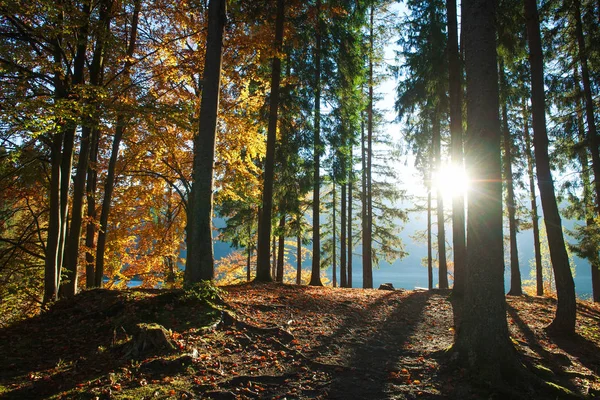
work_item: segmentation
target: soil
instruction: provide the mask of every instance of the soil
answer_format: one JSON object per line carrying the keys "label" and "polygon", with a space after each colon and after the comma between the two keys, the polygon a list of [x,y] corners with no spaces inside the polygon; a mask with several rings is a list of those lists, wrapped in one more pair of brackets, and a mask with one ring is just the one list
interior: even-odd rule
{"label": "soil", "polygon": [[[102,290],[86,291],[71,300],[58,302],[49,311],[0,331],[0,397],[19,399],[51,398],[102,399],[192,399],[196,398],[237,399],[503,399],[507,393],[473,380],[464,369],[456,367],[448,350],[454,341],[453,316],[448,291],[424,291],[341,289],[274,284],[245,284],[223,288],[222,301],[215,307],[179,291],[139,290],[114,291]],[[556,303],[552,298],[521,296],[507,298],[507,315],[512,340],[523,363],[538,376],[557,385],[554,398],[600,398],[600,323],[600,307],[590,302],[579,302],[577,336],[565,338],[550,337],[544,329],[552,320]],[[166,329],[169,345],[152,347],[133,358],[131,348],[144,349],[137,342],[142,324],[159,324]],[[523,399],[546,399],[548,395],[526,387],[519,392]]]}

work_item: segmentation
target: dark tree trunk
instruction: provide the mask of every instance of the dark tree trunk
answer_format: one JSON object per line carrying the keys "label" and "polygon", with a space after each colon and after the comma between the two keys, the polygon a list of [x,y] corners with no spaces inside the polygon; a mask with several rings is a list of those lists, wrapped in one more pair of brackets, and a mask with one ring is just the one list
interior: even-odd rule
{"label": "dark tree trunk", "polygon": [[316,5],[316,29],[315,68],[315,101],[314,110],[315,116],[314,137],[314,141],[313,204],[313,247],[311,277],[309,284],[313,286],[322,286],[320,275],[320,182],[320,164],[321,142],[320,138],[321,124],[321,48],[321,0],[317,0]]}
{"label": "dark tree trunk", "polygon": [[[462,170],[463,166],[462,98],[462,84],[458,38],[457,9],[456,0],[446,0],[448,28],[448,45],[449,79],[450,121],[452,163],[454,168]],[[460,308],[460,302],[464,295],[466,255],[466,249],[464,203],[464,194],[453,196],[452,203],[452,222],[454,263],[453,308]]]}
{"label": "dark tree trunk", "polygon": [[272,244],[271,251],[272,255],[271,270],[271,275],[272,277],[276,277],[277,262],[277,239],[275,235],[273,235],[272,238]]}
{"label": "dark tree trunk", "polygon": [[336,240],[337,239],[336,232],[336,186],[333,182],[333,199],[332,203],[333,209],[333,222],[332,243],[333,241],[332,250],[332,284],[334,288],[337,287],[337,274],[336,267],[337,269],[336,257],[337,259],[336,249],[337,245]]}
{"label": "dark tree trunk", "polygon": [[576,301],[574,284],[562,230],[561,220],[556,200],[548,153],[548,138],[546,129],[543,60],[539,20],[536,0],[525,0],[525,11],[529,49],[529,59],[531,67],[531,93],[534,140],[534,147],[538,182],[551,259],[554,272],[558,299],[555,318],[548,328],[553,331],[568,334],[574,333],[576,317]]}
{"label": "dark tree trunk", "polygon": [[[92,132],[98,128],[98,116],[94,115],[90,118],[84,118],[79,155],[73,189],[72,217],[66,245],[65,260],[65,269],[67,282],[63,287],[63,295],[68,297],[76,295],[78,280],[78,262],[83,221],[83,201],[86,189],[86,178],[90,156],[92,136]],[[110,20],[110,1],[104,0],[101,6],[99,21],[102,28],[97,39],[89,74],[89,79],[91,87],[98,87],[101,81],[104,51],[104,41],[109,28]],[[88,26],[80,32],[80,37],[85,37],[87,41],[79,43],[78,54],[75,65],[81,71],[81,76],[77,77],[83,82],[83,71],[87,42]],[[89,23],[90,5],[88,1],[84,7],[84,13]]]}
{"label": "dark tree trunk", "polygon": [[227,0],[211,0],[208,9],[208,30],[204,73],[198,132],[194,141],[194,154],[193,181],[190,197],[190,210],[188,223],[189,235],[187,242],[187,255],[184,281],[189,284],[214,279],[214,261],[212,228],[213,206],[213,175],[220,90],[220,83],[222,64],[222,52],[223,32],[226,22]]}
{"label": "dark tree trunk", "polygon": [[[441,188],[437,188],[436,194],[437,216],[437,233],[438,257],[439,289],[447,289],[449,288],[445,240],[445,224],[443,198],[443,194]],[[433,149],[435,161],[435,169],[440,173],[442,168],[441,153],[441,135],[439,118],[440,114],[439,105],[437,105],[435,114],[432,122],[433,140]]]}
{"label": "dark tree trunk", "polygon": [[346,257],[347,253],[346,240],[346,220],[347,216],[346,207],[346,184],[342,182],[341,189],[341,200],[340,198],[341,205],[340,220],[341,218],[340,237],[340,287],[347,287],[347,272]]}
{"label": "dark tree trunk", "polygon": [[[102,287],[103,283],[104,269],[104,259],[107,236],[108,224],[108,220],[111,207],[112,195],[114,189],[116,174],[116,166],[120,144],[124,133],[127,120],[123,113],[118,113],[108,169],[107,176],[104,187],[104,196],[101,210],[100,223],[100,227],[96,251],[96,260],[95,281],[98,287]],[[130,60],[134,53],[137,39],[137,31],[141,6],[141,0],[135,0],[131,26],[130,41],[126,53],[129,58],[125,63],[123,72],[125,79],[129,79],[130,70],[133,64]]]}
{"label": "dark tree trunk", "polygon": [[501,59],[499,66],[499,77],[501,88],[502,128],[504,155],[503,164],[504,176],[504,180],[506,187],[506,205],[508,213],[509,223],[510,257],[511,286],[508,294],[514,296],[519,296],[523,294],[522,289],[518,255],[517,240],[517,235],[518,229],[516,217],[516,208],[514,192],[512,166],[512,142],[508,123],[507,100],[506,95],[507,85],[504,73],[504,64]]}
{"label": "dark tree trunk", "polygon": [[96,207],[97,171],[97,165],[99,146],[99,138],[100,132],[99,128],[94,128],[91,134],[90,143],[91,149],[90,160],[87,172],[86,194],[87,200],[87,210],[86,214],[88,220],[86,228],[86,239],[85,243],[86,247],[86,287],[89,288],[99,287],[100,283],[96,282],[95,275],[95,259],[94,252],[96,225],[96,216],[97,218]]}
{"label": "dark tree trunk", "polygon": [[347,282],[347,287],[352,288],[353,285],[352,280],[353,243],[352,234],[352,212],[353,192],[354,176],[352,167],[353,163],[351,158],[350,167],[348,193],[348,218],[347,222],[348,234],[348,253]]}
{"label": "dark tree trunk", "polygon": [[279,235],[277,264],[276,275],[276,282],[283,282],[284,274],[284,257],[285,235],[285,215],[282,215],[279,222]]}
{"label": "dark tree trunk", "polygon": [[473,185],[468,197],[467,246],[467,276],[463,308],[456,336],[455,348],[459,357],[473,375],[485,381],[497,382],[508,378],[516,364],[515,351],[509,339],[504,290],[503,241],[502,226],[502,194],[500,148],[501,136],[499,118],[498,83],[496,48],[495,1],[479,0],[464,0],[462,4],[463,28],[465,36],[465,61],[467,80],[467,116],[468,128],[466,152],[466,161],[470,168]]}
{"label": "dark tree trunk", "polygon": [[537,198],[535,186],[534,163],[531,145],[531,140],[529,132],[528,116],[524,105],[523,113],[524,123],[524,133],[526,148],[526,154],[528,166],[529,187],[531,207],[531,213],[533,229],[534,239],[535,268],[536,274],[536,294],[539,296],[543,296],[544,292],[543,285],[543,272],[541,254],[539,223],[539,219],[537,205]]}
{"label": "dark tree trunk", "polygon": [[364,205],[365,213],[362,215],[365,222],[363,230],[363,288],[373,288],[372,245],[372,224],[373,220],[372,215],[372,153],[373,131],[373,104],[374,98],[373,94],[374,86],[373,56],[374,52],[374,6],[370,7],[370,32],[369,39],[370,43],[369,58],[368,104],[367,113],[367,139],[365,159],[366,158],[365,184],[363,188]]}

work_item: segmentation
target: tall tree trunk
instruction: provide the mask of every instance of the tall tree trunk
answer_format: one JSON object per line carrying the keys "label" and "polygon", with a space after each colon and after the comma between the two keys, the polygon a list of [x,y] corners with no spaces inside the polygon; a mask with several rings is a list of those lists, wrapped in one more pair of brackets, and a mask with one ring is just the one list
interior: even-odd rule
{"label": "tall tree trunk", "polygon": [[271,271],[271,275],[272,277],[276,277],[277,262],[277,239],[275,235],[273,235],[272,238],[271,252],[272,254]]}
{"label": "tall tree trunk", "polygon": [[574,0],[573,4],[573,8],[576,25],[575,31],[577,39],[579,60],[581,68],[581,74],[584,92],[586,118],[588,129],[588,139],[589,147],[592,158],[592,168],[594,175],[594,185],[596,197],[596,214],[600,216],[600,160],[599,141],[597,136],[597,132],[594,114],[594,103],[591,88],[587,51],[583,31],[581,15],[581,4],[580,0]]}
{"label": "tall tree trunk", "polygon": [[337,276],[336,267],[337,269],[336,260],[337,256],[336,251],[337,244],[336,241],[337,237],[336,236],[336,186],[334,181],[333,186],[333,199],[332,203],[333,209],[333,222],[332,243],[333,241],[332,250],[332,283],[334,288],[337,287]]}
{"label": "tall tree trunk", "polygon": [[500,148],[501,137],[499,117],[498,84],[496,45],[496,2],[485,0],[464,0],[462,4],[462,25],[465,35],[465,62],[467,81],[467,105],[468,139],[466,149],[466,162],[469,166],[473,183],[468,198],[467,247],[467,282],[461,318],[456,335],[455,349],[472,374],[485,381],[502,382],[517,364],[514,348],[509,340],[504,289],[503,241],[502,224],[502,194]]}
{"label": "tall tree trunk", "polygon": [[574,284],[562,230],[562,225],[556,200],[548,153],[548,138],[546,129],[543,60],[539,20],[536,0],[525,0],[525,12],[529,50],[529,59],[531,67],[531,93],[534,140],[534,147],[538,182],[551,259],[555,277],[558,301],[555,318],[548,328],[553,331],[568,334],[574,333],[576,317],[576,301]]}
{"label": "tall tree trunk", "polygon": [[529,132],[528,116],[526,110],[526,105],[523,107],[524,133],[526,148],[526,154],[528,166],[529,187],[531,207],[531,215],[533,228],[534,240],[535,267],[536,275],[536,294],[539,296],[543,296],[544,292],[543,285],[543,271],[541,253],[539,223],[539,219],[537,205],[537,198],[535,186],[534,163],[531,145],[531,140]]}
{"label": "tall tree trunk", "polygon": [[316,0],[316,40],[315,57],[315,86],[314,125],[314,140],[313,203],[313,247],[311,277],[309,284],[313,286],[322,286],[320,275],[320,172],[320,164],[321,142],[320,138],[321,124],[321,48],[321,0]]}
{"label": "tall tree trunk", "polygon": [[431,185],[432,176],[433,160],[432,153],[430,152],[428,172],[427,183],[427,260],[428,282],[428,289],[432,290],[434,286],[433,283],[433,273],[432,240],[432,183]]}
{"label": "tall tree trunk", "polygon": [[[61,195],[62,179],[69,179],[62,176],[62,147],[64,135],[64,123],[57,121],[57,128],[51,141],[50,150],[51,173],[50,180],[49,218],[45,258],[44,281],[44,295],[43,300],[44,304],[57,299],[60,280],[62,256],[59,254],[62,247],[60,243],[62,222],[61,217]],[[65,85],[62,74],[62,36],[60,32],[62,28],[62,16],[59,15],[56,37],[52,39],[54,71],[53,81],[54,85],[54,97],[57,102],[67,97]]]}
{"label": "tall tree trunk", "polygon": [[[353,284],[352,282],[353,252],[352,225],[352,213],[353,193],[354,175],[352,166],[353,166],[352,156],[351,155],[348,189],[348,218],[347,222],[348,236],[348,256],[347,260],[348,264],[347,271],[347,287],[352,288]],[[349,153],[352,154],[352,147]]]}
{"label": "tall tree trunk", "polygon": [[370,7],[369,43],[369,70],[367,120],[367,128],[366,163],[366,176],[364,190],[364,200],[366,204],[366,211],[363,217],[366,221],[363,234],[363,288],[373,288],[372,253],[372,225],[373,221],[372,212],[372,154],[373,128],[374,78],[373,62],[374,48],[374,5]]}
{"label": "tall tree trunk", "polygon": [[279,222],[279,232],[278,255],[277,259],[276,282],[283,282],[284,274],[284,257],[285,235],[285,215],[282,215]]}
{"label": "tall tree trunk", "polygon": [[[98,126],[98,116],[94,115],[90,118],[84,118],[83,122],[80,149],[73,189],[72,218],[66,244],[65,261],[65,269],[67,282],[63,287],[63,295],[68,297],[76,295],[78,280],[78,263],[83,217],[83,203],[86,187],[86,178],[90,156],[92,133]],[[100,86],[103,66],[104,42],[110,24],[110,1],[104,0],[101,6],[99,21],[102,28],[98,35],[89,74],[90,86],[95,87]],[[83,81],[83,72],[87,40],[89,20],[91,9],[89,0],[84,5],[83,13],[86,19],[86,26],[81,29],[80,36],[86,40],[79,43],[75,65],[76,69],[82,71],[77,79]]]}
{"label": "tall tree trunk", "polygon": [[[437,233],[438,257],[439,289],[448,289],[449,285],[448,280],[448,276],[445,240],[445,224],[443,198],[443,194],[441,188],[438,187],[436,191],[437,219]],[[442,169],[441,152],[441,137],[440,122],[439,118],[440,114],[440,107],[438,103],[434,116],[434,120],[432,121],[433,141],[433,149],[435,161],[435,168],[440,174]]]}
{"label": "tall tree trunk", "polygon": [[340,287],[347,287],[347,278],[346,253],[347,249],[346,244],[346,220],[347,216],[346,207],[346,183],[341,183],[341,197],[340,201],[341,205],[340,217],[341,221],[340,234]]}
{"label": "tall tree trunk", "polygon": [[222,67],[222,52],[223,32],[226,22],[227,0],[211,0],[208,9],[208,29],[201,104],[200,108],[198,133],[194,139],[194,151],[193,182],[190,195],[188,230],[186,267],[184,275],[184,281],[189,284],[214,279],[214,261],[212,229],[213,205],[213,176],[218,112],[219,106],[221,71]]}
{"label": "tall tree trunk", "polygon": [[503,162],[504,178],[506,189],[506,206],[508,211],[509,225],[510,255],[511,286],[508,294],[514,296],[519,296],[523,294],[522,289],[518,255],[517,240],[517,233],[518,229],[516,217],[516,208],[514,192],[512,166],[512,142],[508,123],[507,100],[506,92],[507,90],[507,84],[504,72],[504,63],[500,59],[499,66],[499,77],[501,88],[502,129],[504,156]]}
{"label": "tall tree trunk", "polygon": [[[104,269],[104,258],[106,245],[108,225],[108,220],[111,207],[112,195],[114,189],[116,173],[116,166],[120,144],[124,133],[127,120],[123,113],[118,113],[108,169],[107,176],[104,187],[104,196],[101,210],[100,223],[100,227],[96,251],[96,261],[95,280],[98,287],[102,287],[103,283]],[[126,53],[128,57],[125,63],[123,73],[126,80],[129,79],[130,70],[133,64],[131,60],[135,51],[137,36],[137,31],[141,6],[141,0],[135,0],[131,26],[130,41]]]}
{"label": "tall tree trunk", "polygon": [[296,280],[296,285],[301,285],[302,281],[302,232],[301,219],[302,217],[300,213],[297,216],[297,252],[296,259],[297,263]]}
{"label": "tall tree trunk", "polygon": [[[451,152],[453,167],[459,170],[463,170],[463,144],[462,121],[462,85],[458,37],[457,10],[456,0],[446,0],[446,6],[447,10],[448,38],[449,82]],[[466,257],[466,248],[464,204],[464,193],[459,195],[455,195],[452,200],[452,222],[454,265],[453,304],[454,309],[460,308],[464,294]]]}
{"label": "tall tree trunk", "polygon": [[[578,155],[581,166],[581,177],[583,189],[583,209],[586,222],[586,227],[590,230],[594,228],[595,224],[594,216],[597,212],[593,201],[592,190],[591,188],[593,184],[591,180],[589,168],[588,148],[581,146],[578,150]],[[595,302],[600,302],[600,259],[597,253],[597,244],[593,243],[586,243],[585,253],[586,259],[590,262],[592,287],[592,300]],[[578,140],[582,143],[586,140],[586,137],[580,100],[582,96],[577,70],[575,68],[574,77],[576,88],[576,108],[578,136]]]}
{"label": "tall tree trunk", "polygon": [[96,282],[95,275],[95,260],[94,251],[96,227],[96,216],[97,218],[96,206],[97,172],[97,166],[99,147],[99,141],[100,129],[97,127],[92,130],[90,139],[91,153],[87,173],[86,193],[87,201],[87,209],[86,214],[88,222],[86,228],[86,239],[85,243],[86,249],[86,287],[89,288],[99,287],[100,283]]}

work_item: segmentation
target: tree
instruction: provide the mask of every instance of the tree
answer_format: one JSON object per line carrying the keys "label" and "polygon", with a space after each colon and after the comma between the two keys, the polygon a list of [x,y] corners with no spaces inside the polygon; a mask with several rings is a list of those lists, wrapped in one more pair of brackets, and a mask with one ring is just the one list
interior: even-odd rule
{"label": "tree", "polygon": [[466,164],[472,180],[472,187],[468,196],[467,248],[467,276],[464,301],[454,347],[460,358],[473,374],[493,383],[498,383],[512,374],[516,362],[515,351],[509,340],[503,282],[502,189],[501,181],[499,101],[496,43],[496,2],[481,0],[467,0],[462,3],[462,25],[464,36],[467,100],[467,127]]}
{"label": "tree", "polygon": [[281,72],[281,61],[280,57],[277,53],[281,51],[283,42],[285,11],[284,4],[284,0],[277,0],[277,4],[275,34],[275,40],[274,42],[275,54],[272,60],[271,94],[269,102],[269,120],[267,136],[267,151],[265,160],[262,211],[261,219],[259,219],[257,272],[256,281],[268,282],[272,280],[269,267],[269,245],[271,234],[271,222],[273,203],[273,186],[276,138]]}
{"label": "tree", "polygon": [[221,73],[223,31],[226,19],[226,0],[210,0],[208,12],[208,31],[202,95],[200,110],[200,123],[197,135],[194,140],[194,158],[193,181],[190,198],[188,225],[187,254],[185,277],[185,282],[191,284],[206,280],[212,280],[214,276],[214,261],[212,241],[213,194],[213,174]]}
{"label": "tree", "polygon": [[535,0],[525,0],[525,12],[529,50],[529,59],[531,70],[531,95],[535,158],[538,184],[554,272],[556,281],[558,301],[555,318],[548,328],[552,331],[568,334],[574,332],[576,316],[576,305],[575,290],[562,230],[562,225],[556,200],[548,153],[548,138],[546,129],[543,60],[537,4]]}

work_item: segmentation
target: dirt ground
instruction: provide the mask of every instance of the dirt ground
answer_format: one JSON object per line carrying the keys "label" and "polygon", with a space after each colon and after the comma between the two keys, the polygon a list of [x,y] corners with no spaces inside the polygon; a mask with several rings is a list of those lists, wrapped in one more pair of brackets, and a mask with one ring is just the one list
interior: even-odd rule
{"label": "dirt ground", "polygon": [[[453,344],[453,311],[446,291],[395,291],[322,288],[275,284],[248,284],[224,288],[222,309],[216,310],[182,297],[182,291],[132,290],[122,291],[96,290],[85,292],[72,300],[56,304],[49,312],[0,331],[0,397],[20,399],[38,398],[125,399],[162,398],[183,399],[202,398],[225,399],[501,399],[507,396],[471,380],[465,370],[454,367],[446,351]],[[551,339],[543,329],[552,319],[555,306],[553,298],[509,297],[507,314],[512,339],[524,363],[535,367],[539,375],[570,390],[558,393],[557,398],[600,398],[598,370],[600,363],[600,308],[588,302],[580,302],[576,337]],[[135,327],[138,322],[157,322],[166,328],[166,338],[176,349],[162,352],[142,349],[139,357],[131,357],[131,343],[136,340]],[[546,394],[538,394],[533,387],[521,397],[529,399],[547,398]]]}

